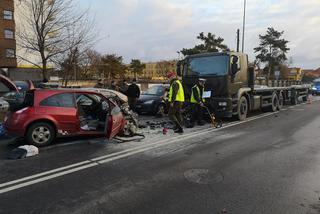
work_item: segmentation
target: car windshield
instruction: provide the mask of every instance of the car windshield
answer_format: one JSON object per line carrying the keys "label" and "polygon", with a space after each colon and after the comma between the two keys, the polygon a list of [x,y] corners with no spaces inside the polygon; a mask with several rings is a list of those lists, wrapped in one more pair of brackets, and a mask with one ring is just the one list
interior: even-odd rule
{"label": "car windshield", "polygon": [[221,56],[207,56],[192,58],[189,59],[186,67],[185,76],[208,76],[212,75],[217,76],[222,76],[227,74],[229,65],[229,56],[225,55]]}
{"label": "car windshield", "polygon": [[161,96],[163,95],[165,90],[164,89],[162,86],[155,86],[151,87],[142,94],[147,95],[154,95]]}

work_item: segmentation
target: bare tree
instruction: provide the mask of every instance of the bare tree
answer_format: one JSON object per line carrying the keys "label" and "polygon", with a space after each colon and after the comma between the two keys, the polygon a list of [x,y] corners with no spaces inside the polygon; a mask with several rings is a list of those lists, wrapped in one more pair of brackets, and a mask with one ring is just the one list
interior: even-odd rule
{"label": "bare tree", "polygon": [[166,77],[167,73],[172,70],[173,70],[174,67],[176,63],[175,61],[170,61],[162,60],[164,61],[157,62],[156,66],[156,70],[157,74],[161,77]]}
{"label": "bare tree", "polygon": [[63,56],[69,56],[70,62],[74,63],[74,59],[71,59],[75,52],[81,52],[85,48],[81,46],[88,43],[93,38],[91,32],[93,31],[88,27],[92,27],[91,23],[87,15],[89,11],[81,11],[76,5],[75,0],[21,0],[18,6],[20,21],[17,27],[17,41],[18,47],[22,49],[26,54],[37,55],[33,59],[22,55],[17,57],[27,62],[32,64],[41,69],[43,78],[47,78],[48,63],[55,63],[63,58]]}

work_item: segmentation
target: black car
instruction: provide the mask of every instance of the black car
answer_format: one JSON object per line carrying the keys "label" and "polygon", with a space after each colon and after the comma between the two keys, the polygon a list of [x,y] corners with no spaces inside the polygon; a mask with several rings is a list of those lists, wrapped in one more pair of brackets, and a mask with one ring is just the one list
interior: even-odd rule
{"label": "black car", "polygon": [[23,103],[26,91],[34,89],[34,85],[33,85],[32,81],[28,80],[24,81],[13,81],[18,90],[19,91],[11,91],[4,94],[3,93],[2,99],[7,102],[9,103],[9,107],[10,111],[13,111],[18,108]]}
{"label": "black car", "polygon": [[139,114],[146,113],[154,115],[162,115],[167,112],[167,93],[169,86],[164,84],[162,85],[156,85],[151,87],[147,90],[143,92],[139,99],[137,103],[136,110]]}

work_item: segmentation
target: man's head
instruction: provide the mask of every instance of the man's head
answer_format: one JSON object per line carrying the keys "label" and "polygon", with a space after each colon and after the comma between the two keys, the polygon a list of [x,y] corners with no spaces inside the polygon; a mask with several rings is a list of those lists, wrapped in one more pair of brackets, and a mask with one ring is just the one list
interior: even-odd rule
{"label": "man's head", "polygon": [[133,84],[134,82],[134,84],[138,81],[134,78],[132,81]]}
{"label": "man's head", "polygon": [[172,71],[167,73],[167,77],[170,81],[176,78],[176,73]]}
{"label": "man's head", "polygon": [[111,85],[116,85],[116,83],[113,79],[111,82]]}
{"label": "man's head", "polygon": [[198,81],[199,85],[203,86],[204,87],[206,81],[207,80],[203,78],[199,78]]}
{"label": "man's head", "polygon": [[98,83],[102,83],[102,79],[98,79]]}

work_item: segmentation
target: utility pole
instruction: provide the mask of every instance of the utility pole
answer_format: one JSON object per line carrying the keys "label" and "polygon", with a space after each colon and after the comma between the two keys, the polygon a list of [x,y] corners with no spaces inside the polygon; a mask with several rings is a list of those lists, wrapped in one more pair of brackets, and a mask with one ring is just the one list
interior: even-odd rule
{"label": "utility pole", "polygon": [[240,46],[240,29],[237,29],[237,52],[239,52]]}
{"label": "utility pole", "polygon": [[243,25],[242,40],[242,52],[244,52],[244,47],[245,33],[245,29],[246,15],[246,0],[244,0],[244,6],[243,21]]}

